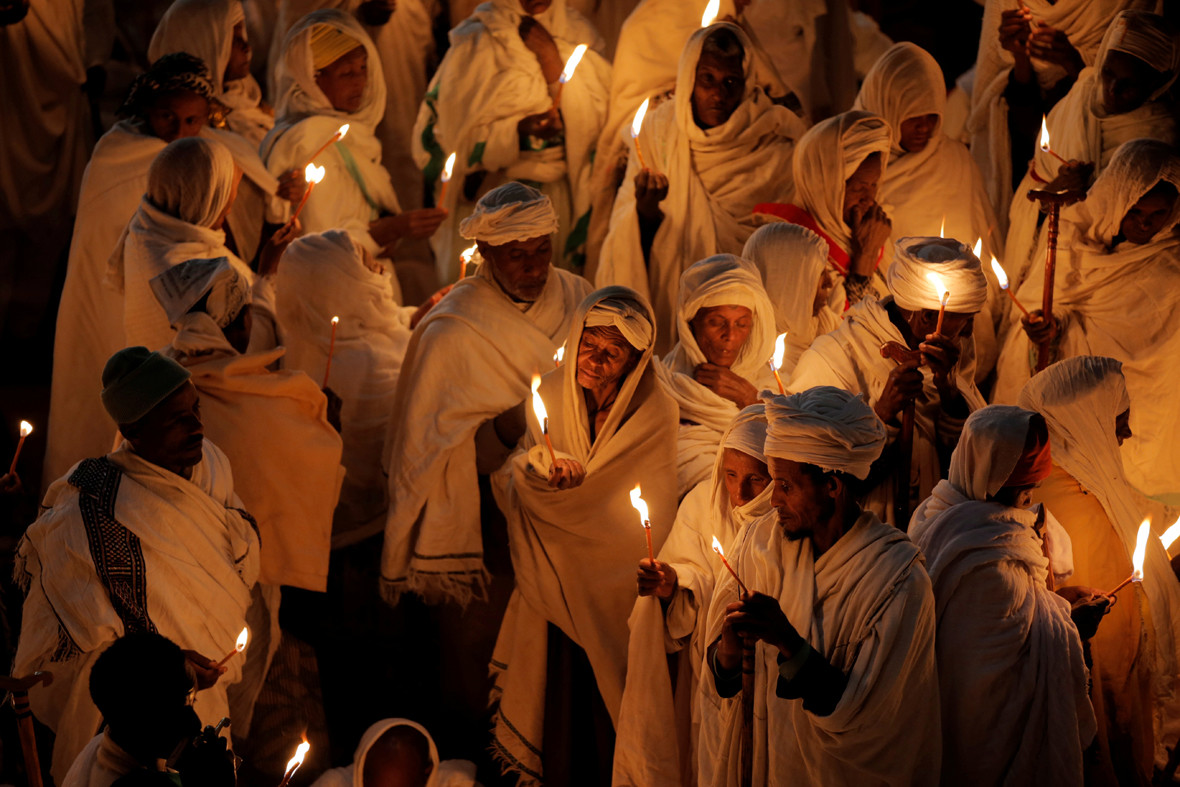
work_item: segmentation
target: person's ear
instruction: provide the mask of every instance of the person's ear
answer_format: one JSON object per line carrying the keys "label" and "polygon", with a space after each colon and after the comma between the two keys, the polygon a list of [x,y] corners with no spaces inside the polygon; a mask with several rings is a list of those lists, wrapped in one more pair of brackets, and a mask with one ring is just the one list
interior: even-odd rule
{"label": "person's ear", "polygon": [[845,487],[844,481],[835,473],[827,473],[825,476],[825,491],[827,495],[833,499],[838,499]]}

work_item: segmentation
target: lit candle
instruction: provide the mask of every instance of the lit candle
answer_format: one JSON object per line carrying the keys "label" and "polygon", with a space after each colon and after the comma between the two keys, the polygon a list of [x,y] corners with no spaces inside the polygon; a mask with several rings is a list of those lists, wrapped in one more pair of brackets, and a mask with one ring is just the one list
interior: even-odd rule
{"label": "lit candle", "polygon": [[304,759],[310,748],[310,744],[304,739],[297,747],[294,755],[287,763],[282,781],[280,782],[279,787],[287,787],[291,779],[303,763]]}
{"label": "lit candle", "polygon": [[563,359],[565,351],[565,342],[554,352],[553,359],[555,368],[559,368]]}
{"label": "lit candle", "polygon": [[572,78],[588,47],[586,44],[579,44],[575,48],[567,60],[559,78],[557,92],[553,104],[554,109],[559,109],[564,85]]}
{"label": "lit candle", "polygon": [[444,201],[448,183],[451,179],[456,158],[456,153],[452,152],[446,160],[442,174],[440,178],[441,187],[438,201],[438,205],[442,205]]}
{"label": "lit candle", "polygon": [[780,373],[785,354],[785,342],[787,333],[783,332],[776,338],[774,351],[770,366],[776,380],[780,393],[785,395],[785,388]]}
{"label": "lit candle", "polygon": [[1029,312],[1011,291],[1009,287],[1009,281],[1004,270],[993,255],[991,258],[991,266],[994,273],[1001,288],[1024,314],[1026,318],[1032,319]]}
{"label": "lit candle", "polygon": [[1062,157],[1051,149],[1050,144],[1050,137],[1047,125],[1047,120],[1045,115],[1043,115],[1039,141],[1040,150],[1044,153],[1051,155],[1063,164],[1068,164],[1067,160]]}
{"label": "lit candle", "polygon": [[641,487],[638,485],[630,491],[631,504],[639,514],[640,520],[645,532],[646,541],[650,560],[654,564],[655,560],[653,547],[651,537],[651,527],[647,505],[641,496]]}
{"label": "lit candle", "polygon": [[330,342],[322,388],[327,388],[336,337],[336,333],[339,322],[339,316],[334,316],[331,321],[331,333]]}
{"label": "lit candle", "polygon": [[1150,517],[1143,520],[1137,532],[1136,545],[1132,556],[1133,570],[1131,575],[1106,595],[1113,596],[1120,590],[1131,582],[1141,582],[1143,578],[1143,568],[1148,538],[1151,532]]}
{"label": "lit candle", "polygon": [[548,431],[548,422],[547,411],[538,390],[541,382],[541,378],[538,374],[534,374],[532,378],[531,388],[532,400],[532,406],[536,417],[541,426],[543,436],[549,451],[553,470],[556,470],[556,459],[555,452]]}
{"label": "lit candle", "polygon": [[940,222],[939,237],[945,239],[946,235],[945,234],[945,214]]}
{"label": "lit candle", "polygon": [[305,180],[307,183],[307,188],[292,217],[289,223],[293,225],[307,201],[315,185],[321,182],[325,175],[326,171],[324,167],[318,167],[313,164],[308,164],[305,170]]}
{"label": "lit candle", "polygon": [[22,420],[19,426],[19,435],[18,444],[11,462],[8,473],[11,474],[15,473],[18,460],[26,438],[32,433],[33,427],[30,422]]}
{"label": "lit candle", "polygon": [[235,654],[240,653],[246,648],[249,636],[248,629],[244,627],[238,635],[234,649],[227,654],[224,658],[215,665],[218,668],[223,667]]}
{"label": "lit candle", "polygon": [[749,594],[748,590],[736,572],[728,562],[725,556],[720,542],[714,534],[712,541],[712,546],[715,552],[717,553],[725,567],[738,583],[740,590],[742,594]]}
{"label": "lit candle", "polygon": [[459,279],[461,280],[465,278],[467,265],[471,262],[478,249],[477,244],[472,245],[460,253],[460,262],[461,262]]}
{"label": "lit candle", "polygon": [[332,144],[343,139],[349,131],[350,125],[346,123],[341,126],[336,133],[315,152],[307,161],[307,166],[311,165],[317,157],[325,151]]}
{"label": "lit candle", "polygon": [[1178,520],[1168,528],[1161,537],[1161,541],[1166,551],[1169,550],[1170,547],[1180,535],[1180,519],[1176,519]]}
{"label": "lit candle", "polygon": [[715,21],[720,9],[720,0],[709,0],[702,15],[701,22],[701,28],[709,27]]}
{"label": "lit candle", "polygon": [[931,283],[939,297],[940,306],[935,333],[941,334],[945,313],[946,306],[950,295],[949,289],[947,289],[940,275],[934,272],[929,272],[925,275]]}
{"label": "lit candle", "polygon": [[642,152],[639,140],[639,136],[645,116],[649,106],[650,98],[646,98],[636,112],[631,125],[631,135],[636,151],[638,160],[641,170],[647,168],[643,158]]}

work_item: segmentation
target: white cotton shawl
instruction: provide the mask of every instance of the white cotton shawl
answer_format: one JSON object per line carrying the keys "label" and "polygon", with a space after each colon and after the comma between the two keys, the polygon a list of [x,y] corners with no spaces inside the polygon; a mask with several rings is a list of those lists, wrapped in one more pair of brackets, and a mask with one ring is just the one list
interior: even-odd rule
{"label": "white cotton shawl", "polygon": [[[615,203],[595,280],[598,285],[623,284],[651,298],[657,320],[658,352],[665,352],[673,343],[675,335],[677,281],[688,263],[717,254],[737,254],[756,227],[752,208],[759,203],[789,201],[795,189],[788,175],[795,142],[803,134],[803,124],[792,111],[772,103],[754,78],[754,48],[744,30],[730,23],[719,23],[693,34],[681,55],[674,98],[648,114],[640,139],[647,166],[669,177],[669,194],[660,206],[664,217],[653,240],[649,262],[643,257],[633,181],[640,168],[636,159],[632,159]],[[745,97],[727,121],[714,129],[702,129],[693,121],[692,100],[697,65],[707,36],[721,28],[730,32],[741,42],[744,52]]]}
{"label": "white cotton shawl", "polygon": [[[896,785],[937,785],[941,737],[938,680],[935,663],[935,608],[922,556],[905,534],[866,511],[828,551],[816,558],[810,540],[786,541],[774,510],[745,527],[728,560],[750,589],[777,599],[792,626],[816,652],[848,677],[847,686],[833,713],[822,718],[803,709],[801,701],[776,697],[778,650],[760,642],[756,647],[753,741],[753,784]],[[719,698],[712,675],[704,670],[699,686],[701,718],[698,759],[701,785],[735,787],[740,784],[741,696]],[[706,643],[720,635],[726,606],[738,598],[738,586],[728,572],[720,573],[709,610]]]}
{"label": "white cotton shawl", "polygon": [[[671,564],[677,572],[677,590],[666,611],[655,597],[637,598],[629,620],[628,668],[616,739],[613,784],[640,787],[661,787],[665,785],[696,785],[696,744],[699,722],[697,687],[704,661],[707,616],[715,580],[723,568],[711,542],[717,536],[727,554],[745,526],[770,511],[771,486],[742,506],[733,507],[726,488],[722,452],[718,452],[710,479],[697,485],[682,501],[671,531],[658,555],[659,561]],[[765,406],[758,404],[743,409],[723,436],[721,448],[732,448],[765,463],[763,448],[766,432]],[[680,652],[675,668],[670,672],[667,653]]]}
{"label": "white cotton shawl", "polygon": [[330,319],[338,317],[329,386],[341,399],[341,435],[344,441],[342,462],[347,471],[336,512],[332,543],[338,548],[380,533],[384,528],[388,497],[387,480],[381,468],[389,421],[404,356],[411,337],[409,322],[413,309],[397,305],[390,271],[374,271],[365,265],[363,250],[345,231],[335,230],[299,237],[285,250],[276,278],[278,318],[287,352],[283,359],[284,368],[306,372],[317,384],[324,379],[333,332]]}
{"label": "white cotton shawl", "polygon": [[364,787],[364,766],[367,755],[377,741],[391,729],[402,726],[413,728],[425,738],[428,744],[430,763],[433,767],[424,787],[473,787],[475,783],[475,764],[462,760],[451,760],[441,761],[434,739],[423,725],[411,720],[399,718],[392,718],[379,721],[371,725],[362,736],[355,752],[352,764],[327,771],[313,783],[311,787]]}
{"label": "white cotton shawl", "polygon": [[[1126,547],[1126,560],[1130,560],[1145,506],[1126,478],[1115,432],[1115,417],[1130,405],[1133,414],[1142,405],[1138,399],[1130,398],[1117,361],[1109,358],[1083,356],[1056,363],[1031,379],[1020,394],[1019,405],[1043,414],[1048,425],[1055,464],[1074,477],[1084,490],[1096,496]],[[1152,715],[1155,732],[1155,762],[1167,762],[1168,748],[1180,733],[1180,693],[1176,690],[1180,668],[1180,590],[1170,566],[1167,553],[1157,539],[1149,537],[1141,587],[1148,600],[1155,637],[1154,660],[1150,666],[1155,704]],[[1153,530],[1158,534],[1170,523],[1153,521]]]}
{"label": "white cotton shawl", "polygon": [[567,335],[576,309],[590,288],[584,279],[552,267],[544,290],[538,300],[522,310],[496,284],[488,264],[481,265],[476,274],[460,281],[417,327],[407,349],[389,423],[385,464],[389,478],[389,509],[382,562],[382,593],[393,602],[406,590],[432,601],[448,599],[464,602],[484,591],[487,575],[484,567],[476,463],[475,433],[482,424],[526,400],[532,375],[551,366],[553,353]]}
{"label": "white cotton shawl", "polygon": [[[122,471],[113,504],[114,518],[137,538],[144,558],[146,614],[157,631],[183,647],[206,655],[227,653],[243,626],[259,570],[259,540],[249,520],[241,514],[227,457],[209,441],[205,441],[202,462],[195,467],[190,481],[139,458],[126,442],[106,458]],[[13,667],[22,675],[41,669],[54,672],[54,683],[29,692],[36,717],[56,731],[52,771],[60,781],[78,753],[99,730],[101,715],[88,694],[89,671],[102,649],[125,633],[124,623],[99,580],[79,508],[81,493],[63,476],[46,493],[43,513],[26,532],[17,552],[16,576],[25,586],[24,622]],[[226,690],[241,679],[243,659],[227,661],[227,672],[213,687],[197,694],[194,708],[204,724],[215,724],[228,713]]]}
{"label": "white cotton shawl", "polygon": [[717,255],[693,264],[681,275],[677,314],[678,341],[670,352],[654,364],[656,376],[678,405],[680,422],[677,454],[678,496],[682,497],[692,488],[709,477],[721,436],[738,413],[738,406],[693,379],[694,370],[708,361],[693,335],[690,322],[701,308],[722,305],[744,306],[752,311],[752,330],[729,371],[760,388],[774,384],[767,364],[773,352],[775,338],[773,309],[753,266],[735,255]]}
{"label": "white cotton shawl", "polygon": [[[652,347],[642,349],[637,365],[624,379],[604,425],[591,442],[584,391],[577,381],[577,362],[567,363],[543,376],[539,392],[549,411],[549,433],[555,450],[578,461],[587,470],[584,482],[575,489],[557,490],[548,486],[549,456],[535,415],[529,418],[529,430],[514,457],[493,476],[493,490],[507,520],[516,587],[501,626],[493,656],[493,748],[508,766],[525,774],[542,774],[546,675],[546,623],[554,624],[587,653],[605,707],[617,728],[627,666],[627,620],[635,599],[635,563],[646,552],[644,533],[627,491],[638,484],[649,507],[653,548],[659,550],[672,525],[676,507],[674,456],[677,417],[674,402],[663,392],[650,367]],[[650,306],[632,290],[610,286],[591,293],[581,305],[566,338],[566,347],[579,347],[587,313],[601,300],[616,299],[628,302],[653,323]]]}
{"label": "white cotton shawl", "polygon": [[1003,486],[1022,453],[1032,412],[1009,406],[991,406],[972,413],[953,455],[949,479],[941,481],[914,514],[908,533],[925,554],[934,590],[938,622],[938,671],[942,692],[943,757],[942,782],[949,784],[1079,784],[1083,782],[1082,754],[1095,734],[1096,722],[1088,696],[1088,673],[1076,627],[1070,619],[1070,604],[1047,587],[1049,564],[1035,528],[1036,513],[990,501],[986,498]]}

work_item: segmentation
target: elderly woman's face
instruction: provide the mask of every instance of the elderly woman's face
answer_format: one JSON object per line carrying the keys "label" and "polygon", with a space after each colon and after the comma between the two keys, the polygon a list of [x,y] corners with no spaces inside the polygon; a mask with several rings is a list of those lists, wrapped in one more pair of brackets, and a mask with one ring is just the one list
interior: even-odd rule
{"label": "elderly woman's face", "polygon": [[634,368],[638,360],[639,353],[622,335],[616,328],[604,326],[585,328],[578,346],[576,378],[579,385],[584,388],[594,390],[602,390],[617,387],[621,379]]}
{"label": "elderly woman's face", "polygon": [[175,91],[160,95],[146,113],[146,120],[152,134],[166,143],[171,143],[177,139],[198,136],[208,119],[209,107],[207,99],[200,95],[189,91]]}
{"label": "elderly woman's face", "polygon": [[859,207],[862,211],[874,204],[882,172],[881,155],[875,152],[865,159],[845,182],[845,189],[842,216],[845,223],[850,223],[853,207]]}
{"label": "elderly woman's face", "polygon": [[700,309],[689,323],[692,334],[708,363],[729,369],[736,361],[742,347],[749,337],[753,326],[753,315],[751,309],[737,305],[722,305]]}
{"label": "elderly woman's face", "polygon": [[1101,93],[1103,108],[1108,115],[1124,114],[1140,107],[1157,88],[1162,85],[1164,76],[1138,58],[1123,52],[1114,51],[1107,53],[1100,71]]}
{"label": "elderly woman's face", "polygon": [[736,508],[748,503],[761,494],[770,483],[769,469],[766,463],[742,451],[732,448],[724,448],[722,459],[723,480],[732,506]]}
{"label": "elderly woman's face", "polygon": [[364,46],[358,46],[337,60],[317,72],[314,78],[317,85],[337,111],[352,113],[360,109],[368,79],[368,57]]}
{"label": "elderly woman's face", "polygon": [[1140,244],[1147,244],[1160,232],[1171,215],[1177,198],[1175,193],[1161,193],[1152,191],[1137,201],[1122,219],[1119,232],[1131,243]]}
{"label": "elderly woman's face", "polygon": [[697,65],[694,86],[691,100],[694,120],[700,128],[707,129],[716,127],[725,123],[740,104],[745,91],[745,81],[741,58],[723,58],[706,51],[701,56]]}

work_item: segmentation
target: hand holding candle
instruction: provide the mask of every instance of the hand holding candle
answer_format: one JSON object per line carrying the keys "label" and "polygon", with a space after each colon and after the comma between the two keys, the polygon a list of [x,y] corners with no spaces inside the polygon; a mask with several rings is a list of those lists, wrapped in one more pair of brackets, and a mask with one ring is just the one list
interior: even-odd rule
{"label": "hand holding candle", "polygon": [[748,588],[744,584],[736,572],[729,563],[724,553],[720,542],[714,534],[712,541],[712,548],[719,556],[723,564],[739,585],[740,591],[740,596],[749,594]]}
{"label": "hand holding candle", "polygon": [[950,294],[949,290],[945,285],[940,275],[934,272],[928,272],[926,276],[939,296],[940,306],[935,332],[941,336],[946,307]]}
{"label": "hand holding candle", "polygon": [[1133,570],[1131,575],[1106,595],[1113,597],[1116,593],[1131,582],[1141,582],[1143,578],[1143,567],[1145,559],[1148,538],[1151,534],[1150,517],[1143,520],[1137,532],[1136,545],[1132,557]]}
{"label": "hand holding candle", "polygon": [[323,381],[321,388],[327,388],[336,338],[336,332],[340,319],[338,316],[334,316],[331,321],[331,334],[326,366]]}
{"label": "hand holding candle", "polygon": [[9,468],[8,474],[15,474],[17,463],[26,439],[33,431],[33,427],[30,422],[22,420],[19,427],[19,437],[17,446]]}
{"label": "hand holding candle", "polygon": [[218,668],[224,667],[225,665],[235,654],[240,653],[246,648],[249,636],[248,628],[244,627],[238,635],[234,649],[215,665]]}
{"label": "hand holding candle", "polygon": [[307,754],[310,749],[310,744],[304,739],[297,747],[294,755],[287,763],[282,780],[278,787],[287,787],[295,773],[302,765]]}
{"label": "hand holding candle", "polygon": [[1050,155],[1057,159],[1061,164],[1068,164],[1068,161],[1051,149],[1050,144],[1050,137],[1047,125],[1047,119],[1044,114],[1042,117],[1042,124],[1039,139],[1039,147],[1042,152]]}
{"label": "hand holding candle", "polygon": [[647,505],[641,496],[641,487],[638,485],[630,491],[631,504],[637,511],[645,531],[645,535],[650,559],[654,565],[655,561],[652,541],[651,536],[651,527]]}
{"label": "hand holding candle", "polygon": [[575,48],[567,60],[559,78],[557,92],[552,106],[556,111],[560,106],[562,94],[565,84],[572,78],[588,47],[586,44],[579,44]]}
{"label": "hand holding candle", "polygon": [[643,122],[649,106],[650,98],[646,98],[636,112],[632,123],[630,132],[635,147],[639,165],[641,170],[647,169],[643,156],[639,140],[639,136],[641,131]]}
{"label": "hand holding candle", "polygon": [[785,344],[787,333],[783,332],[776,338],[774,351],[770,366],[776,380],[780,393],[785,395],[785,388],[780,373],[785,354]]}

